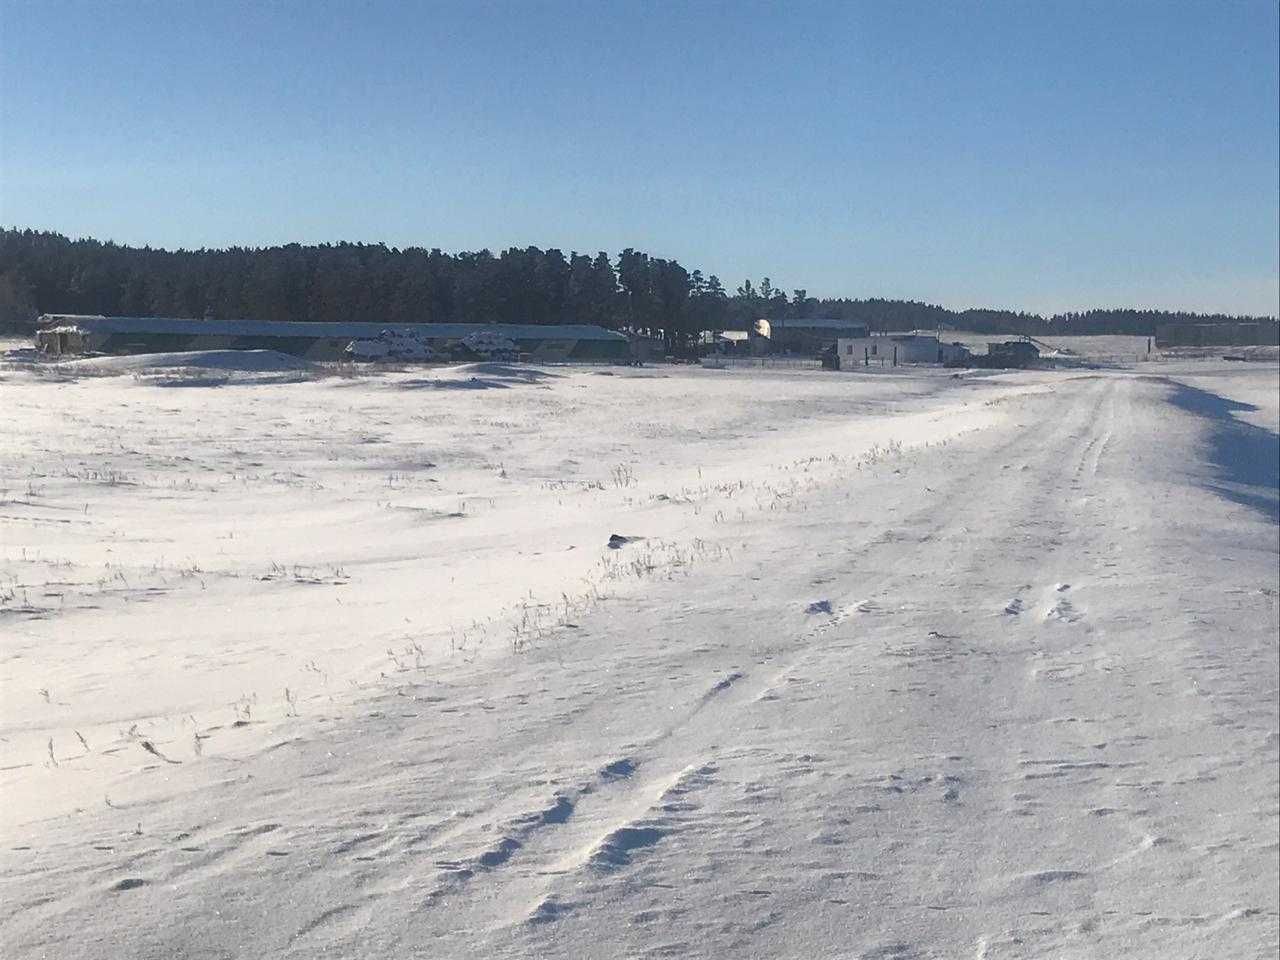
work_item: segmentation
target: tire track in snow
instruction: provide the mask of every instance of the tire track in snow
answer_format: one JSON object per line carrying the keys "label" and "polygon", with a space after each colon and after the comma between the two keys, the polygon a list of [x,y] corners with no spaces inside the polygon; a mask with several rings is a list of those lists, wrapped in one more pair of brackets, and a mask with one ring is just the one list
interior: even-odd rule
{"label": "tire track in snow", "polygon": [[[822,656],[822,648],[814,643],[838,628],[848,617],[877,611],[873,600],[843,605],[833,617],[801,631],[791,642],[791,651],[771,664],[771,670],[750,675],[737,669],[713,682],[684,713],[653,739],[627,748],[643,775],[628,782],[626,790],[583,796],[571,820],[522,840],[518,846],[507,843],[497,857],[504,869],[485,875],[484,903],[517,904],[521,907],[489,917],[488,925],[500,927],[531,921],[538,923],[556,921],[573,912],[573,906],[557,896],[554,889],[571,881],[557,879],[607,864],[616,870],[630,865],[633,851],[639,854],[679,831],[663,809],[672,792],[686,790],[690,778],[713,778],[715,745],[723,728],[741,725],[726,722],[724,714],[749,708],[780,688],[808,661]],[[962,522],[935,501],[913,510],[904,523],[929,526],[928,539],[964,532]],[[973,500],[973,485],[980,483],[988,467],[974,462],[940,498],[944,504],[959,504]],[[1024,442],[1016,431],[997,444],[997,457],[1004,458]],[[863,582],[875,596],[877,581],[890,581],[892,573]],[[680,750],[668,750],[669,743],[678,743]]]}

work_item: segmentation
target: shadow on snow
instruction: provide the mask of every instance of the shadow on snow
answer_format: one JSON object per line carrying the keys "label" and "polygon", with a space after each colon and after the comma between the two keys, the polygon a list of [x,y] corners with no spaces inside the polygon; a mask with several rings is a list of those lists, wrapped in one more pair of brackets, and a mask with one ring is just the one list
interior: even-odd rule
{"label": "shadow on snow", "polygon": [[1182,384],[1175,383],[1170,402],[1181,409],[1210,421],[1209,460],[1216,472],[1215,481],[1206,485],[1224,498],[1259,511],[1272,521],[1280,523],[1280,435],[1266,429],[1237,419],[1233,414],[1259,409],[1253,405],[1236,401]]}

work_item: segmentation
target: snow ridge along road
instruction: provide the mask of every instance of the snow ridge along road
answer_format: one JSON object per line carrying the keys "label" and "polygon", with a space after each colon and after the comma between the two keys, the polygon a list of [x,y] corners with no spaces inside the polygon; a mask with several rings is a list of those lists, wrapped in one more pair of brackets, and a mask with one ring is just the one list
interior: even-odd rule
{"label": "snow ridge along road", "polygon": [[[1187,383],[1168,367],[1159,376],[1020,374],[979,380],[714,376],[709,372],[631,382],[582,374],[506,390],[490,417],[516,421],[534,404],[563,413],[558,448],[514,438],[502,458],[507,484],[558,459],[634,464],[635,479],[583,490],[556,516],[554,490],[527,485],[577,549],[551,551],[552,534],[493,508],[499,530],[379,543],[375,552],[353,542],[311,564],[342,566],[346,586],[239,578],[149,601],[154,615],[119,606],[0,621],[33,643],[73,626],[98,643],[123,623],[146,653],[158,623],[175,625],[192,596],[223,588],[222,603],[260,602],[287,636],[303,590],[359,602],[374,633],[395,615],[414,617],[421,645],[370,677],[359,656],[342,662],[344,684],[319,682],[282,705],[192,706],[193,725],[132,703],[139,724],[73,756],[56,723],[26,708],[37,649],[6,640],[5,754],[24,764],[3,772],[10,805],[2,864],[5,906],[0,935],[8,956],[490,956],[1033,957],[1268,955],[1278,935],[1277,526],[1267,457],[1277,430],[1237,419],[1236,381]],[[530,568],[558,564],[521,614],[513,607],[459,652],[397,571],[465,547],[495,559],[501,534],[540,556],[508,559],[518,599]],[[86,654],[89,676],[50,683],[45,711],[86,712],[128,727],[88,691],[115,663]],[[386,384],[275,384],[252,391],[373,407]],[[625,451],[603,425],[626,417],[620,388],[646,391],[654,442]],[[346,529],[385,531],[382,519],[318,495],[311,509]],[[84,515],[128,512],[128,488],[111,485]],[[5,561],[27,579],[17,530],[6,524]],[[13,747],[59,737],[44,767]],[[788,421],[776,412],[789,400],[818,422]],[[732,426],[698,422],[737,401]],[[48,384],[16,384],[17,399],[32,402]],[[650,538],[606,550],[609,532]],[[258,400],[225,392],[208,402],[237,406]],[[57,785],[73,787],[71,809],[57,808]],[[105,386],[73,384],[90,404]],[[301,632],[338,644],[310,621]],[[56,810],[30,812],[46,794]]]}

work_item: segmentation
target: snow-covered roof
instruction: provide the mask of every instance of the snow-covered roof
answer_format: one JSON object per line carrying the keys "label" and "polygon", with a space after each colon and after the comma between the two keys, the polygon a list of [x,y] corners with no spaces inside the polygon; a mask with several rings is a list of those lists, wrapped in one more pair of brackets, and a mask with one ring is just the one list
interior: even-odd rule
{"label": "snow-covered roof", "polygon": [[622,334],[592,325],[479,324],[470,323],[422,324],[347,323],[292,322],[142,317],[108,317],[97,315],[70,315],[46,314],[39,319],[40,329],[103,334],[158,334],[224,337],[284,337],[350,339],[375,337],[385,329],[411,333],[422,339],[459,339],[475,333],[491,331],[513,340],[570,340],[627,341]]}
{"label": "snow-covered roof", "polygon": [[865,329],[867,324],[862,321],[831,318],[792,318],[768,321],[774,330],[787,329],[818,329],[841,330],[860,328]]}

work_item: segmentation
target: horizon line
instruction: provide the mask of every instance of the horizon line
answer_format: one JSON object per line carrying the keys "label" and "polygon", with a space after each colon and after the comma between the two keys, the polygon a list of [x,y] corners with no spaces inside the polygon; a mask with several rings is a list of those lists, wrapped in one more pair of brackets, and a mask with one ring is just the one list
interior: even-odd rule
{"label": "horizon line", "polygon": [[[450,257],[483,253],[496,257],[509,250],[536,249],[544,253],[553,250],[566,254],[563,247],[532,244],[452,250],[415,243],[399,245],[381,240],[334,240],[312,241],[295,240],[257,245],[193,246],[154,246],[36,227],[0,224],[0,231],[29,232],[57,236],[72,242],[91,242],[125,249],[142,250],[169,255],[223,253],[238,250],[260,252],[289,247],[357,246],[378,247],[399,253],[414,250],[437,252]],[[810,294],[807,287],[797,285],[794,290],[804,290],[809,300],[830,301],[903,303],[935,308],[955,314],[975,312],[1005,313],[1051,320],[1057,317],[1102,312],[1131,311],[1141,313],[1182,314],[1195,317],[1224,317],[1239,319],[1280,321],[1280,311],[1275,314],[1233,313],[1225,310],[1207,311],[1118,304],[1059,310],[1048,314],[1020,307],[986,305],[958,307],[926,300],[881,295],[857,296],[847,294],[820,296]],[[635,246],[625,246],[624,250],[631,249],[651,257],[676,263],[690,273],[703,272],[700,267],[688,268],[676,258],[656,255]],[[613,262],[620,254],[602,250],[589,254],[582,250],[570,249],[566,255],[594,256],[603,253]],[[704,276],[720,278],[716,272],[705,272]],[[738,295],[726,289],[726,296],[732,298]],[[743,282],[756,282],[748,275]],[[766,274],[759,279],[773,280]]]}

